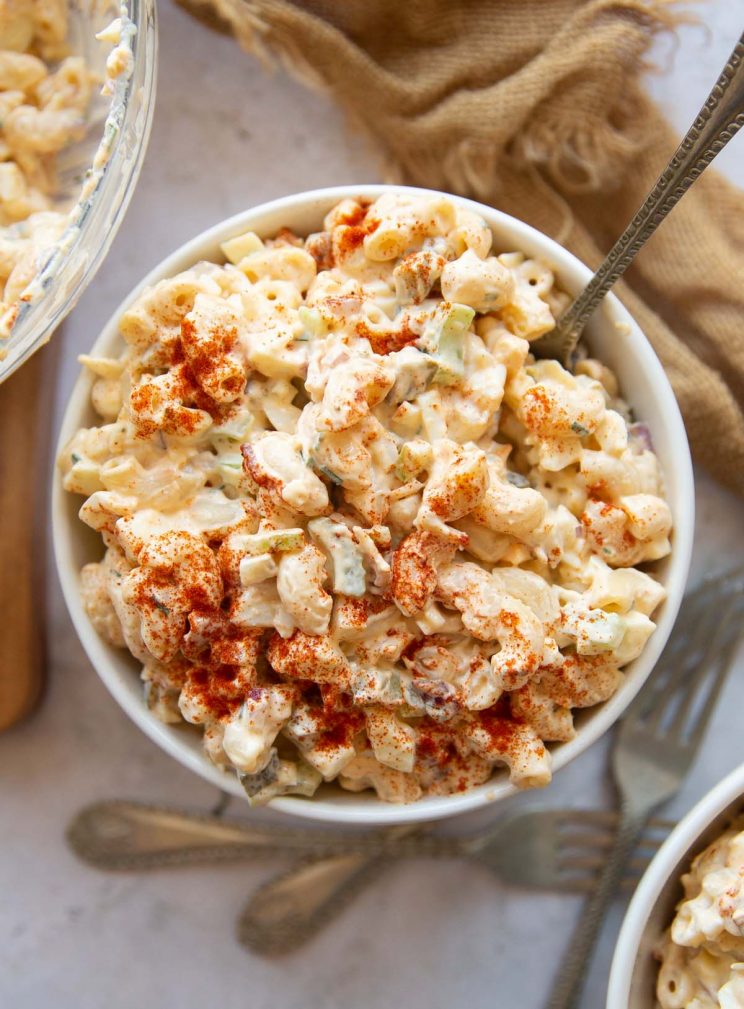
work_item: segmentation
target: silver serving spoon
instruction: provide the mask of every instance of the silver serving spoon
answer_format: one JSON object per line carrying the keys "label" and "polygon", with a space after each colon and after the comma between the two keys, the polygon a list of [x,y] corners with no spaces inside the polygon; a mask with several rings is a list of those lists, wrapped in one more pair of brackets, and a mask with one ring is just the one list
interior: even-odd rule
{"label": "silver serving spoon", "polygon": [[614,245],[586,287],[560,318],[552,331],[532,344],[531,351],[538,357],[559,359],[568,367],[587,321],[617,279],[621,277],[637,253],[684,194],[744,124],[744,33],[739,40],[708,98],[670,161],[627,228]]}

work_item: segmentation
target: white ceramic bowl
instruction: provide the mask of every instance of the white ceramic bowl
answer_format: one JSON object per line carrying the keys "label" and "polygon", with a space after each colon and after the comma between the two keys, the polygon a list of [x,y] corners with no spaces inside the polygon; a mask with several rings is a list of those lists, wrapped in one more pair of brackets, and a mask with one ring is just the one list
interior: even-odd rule
{"label": "white ceramic bowl", "polygon": [[683,895],[680,877],[687,871],[694,856],[704,849],[724,831],[733,817],[744,809],[744,763],[733,771],[698,803],[678,824],[661,847],[644,874],[625,915],[612,963],[609,981],[606,1009],[653,1009],[657,1006],[655,991],[659,965],[653,955],[653,950],[671,923],[676,905]]}
{"label": "white ceramic bowl", "polygon": [[[669,595],[656,618],[658,626],[640,658],[627,668],[627,675],[619,691],[605,704],[577,714],[575,739],[552,748],[556,772],[591,745],[616,721],[647,678],[667,640],[683,595],[691,551],[694,515],[694,491],[688,444],[679,410],[663,369],[637,324],[612,294],[594,316],[587,332],[595,353],[617,373],[624,396],[650,428],[667,483],[667,495],[674,518],[673,552],[657,569]],[[135,661],[125,652],[112,648],[97,635],[82,608],[79,591],[79,571],[83,564],[101,556],[100,538],[76,519],[81,499],[64,492],[57,474],[53,496],[53,533],[59,574],[71,617],[91,662],[114,697],[137,724],[168,753],[206,779],[236,795],[244,795],[237,778],[217,769],[202,752],[200,733],[192,728],[160,724],[145,707]],[[143,288],[187,268],[200,259],[221,260],[220,243],[249,229],[268,238],[284,225],[302,235],[319,230],[325,213],[343,198],[363,196],[374,199],[392,186],[371,185],[336,187],[293,195],[256,207],[216,225],[179,249],[146,277],[118,309],[95,344],[93,354],[115,355],[122,344],[116,326],[122,311],[138,297]],[[466,793],[445,797],[430,797],[405,807],[382,803],[371,793],[353,794],[325,785],[314,799],[287,797],[272,800],[272,808],[313,819],[371,824],[390,824],[435,819],[467,811],[509,796],[515,791],[504,772],[498,772],[489,782]],[[568,292],[578,292],[592,275],[589,269],[555,242],[524,223],[483,205],[453,197],[457,202],[481,214],[493,231],[497,250],[518,250],[547,260],[555,270],[560,284]],[[76,384],[64,418],[59,443],[62,447],[79,427],[97,423],[89,399],[92,376],[83,373]]]}

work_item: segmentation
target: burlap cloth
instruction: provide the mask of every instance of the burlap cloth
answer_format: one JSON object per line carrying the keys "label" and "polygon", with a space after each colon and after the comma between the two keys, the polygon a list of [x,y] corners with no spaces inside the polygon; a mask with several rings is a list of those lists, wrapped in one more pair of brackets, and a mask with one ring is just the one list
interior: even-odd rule
{"label": "burlap cloth", "polygon": [[[639,79],[653,34],[674,25],[674,7],[656,0],[375,0],[178,0],[199,17],[233,32],[243,48],[269,61],[276,56],[294,76],[328,91],[384,152],[390,174],[395,180],[471,196],[535,225],[594,267],[625,227],[680,140],[644,92]],[[644,249],[616,291],[651,340],[668,373],[683,412],[694,456],[722,482],[744,494],[744,194],[709,169]]]}

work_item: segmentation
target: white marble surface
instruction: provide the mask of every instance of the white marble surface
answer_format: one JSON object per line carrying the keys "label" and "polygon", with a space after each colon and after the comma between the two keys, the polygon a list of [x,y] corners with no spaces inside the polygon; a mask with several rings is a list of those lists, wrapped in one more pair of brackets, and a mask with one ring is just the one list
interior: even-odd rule
{"label": "white marble surface", "polygon": [[[507,1005],[539,1009],[581,906],[574,898],[533,896],[499,883],[478,867],[456,863],[406,863],[383,875],[345,915],[304,951],[273,963],[247,954],[234,940],[233,924],[248,894],[282,862],[130,875],[104,875],[77,863],[64,844],[64,828],[74,810],[91,800],[119,796],[211,808],[218,793],[163,754],[126,719],[98,681],[75,638],[52,575],[50,589],[52,655],[48,694],[36,718],[0,738],[0,1005],[22,1009],[147,1009],[158,1006],[282,1009],[340,1009],[353,1005],[376,1009],[404,1003],[412,1009],[467,1004],[473,1009]],[[229,41],[206,34],[167,2],[162,4],[160,89],[152,141],[142,177],[127,218],[98,277],[67,323],[56,416],[76,374],[75,353],[87,349],[118,302],[146,271],[191,234],[245,206],[292,191],[340,182],[377,181],[376,160],[326,101],[279,75],[269,77]],[[703,8],[709,30],[684,29],[679,47],[658,46],[663,68],[650,85],[679,128],[687,126],[740,30],[740,4],[714,0]],[[737,672],[732,676],[696,768],[670,810],[680,814],[743,757],[744,654],[740,653]],[[698,521],[694,576],[744,558],[744,505],[703,478],[698,485]],[[553,805],[610,803],[605,744],[599,744],[565,770],[539,800]],[[607,923],[585,997],[585,1009],[602,1007],[610,955],[621,910],[618,904]],[[742,142],[720,159],[728,174],[744,185]]]}

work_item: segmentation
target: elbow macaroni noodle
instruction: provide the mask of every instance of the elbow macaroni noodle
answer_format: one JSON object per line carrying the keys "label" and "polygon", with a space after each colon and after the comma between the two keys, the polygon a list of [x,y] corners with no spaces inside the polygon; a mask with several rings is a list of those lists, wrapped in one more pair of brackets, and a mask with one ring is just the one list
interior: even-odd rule
{"label": "elbow macaroni noodle", "polygon": [[655,628],[651,617],[665,595],[660,583],[638,566],[669,553],[670,514],[646,430],[631,423],[608,368],[585,359],[572,375],[554,361],[534,361],[529,342],[547,331],[566,302],[548,266],[516,252],[492,253],[492,233],[477,215],[443,198],[395,192],[369,204],[346,199],[327,214],[323,231],[302,240],[285,229],[266,243],[250,232],[224,243],[225,264],[202,263],[145,291],[119,322],[126,349],[119,359],[85,357],[100,425],[78,432],[59,458],[66,490],[86,496],[79,516],[103,536],[106,558],[82,570],[84,607],[100,634],[141,661],[147,705],[159,719],[203,726],[206,752],[217,764],[236,769],[253,802],[288,793],[311,795],[323,780],[395,802],[467,790],[504,765],[518,786],[544,786],[552,776],[548,743],[573,738],[573,711],[606,701]]}
{"label": "elbow macaroni noodle", "polygon": [[681,878],[685,896],[678,906],[675,918],[659,949],[661,964],[657,986],[657,998],[661,1009],[744,1009],[744,817],[740,817],[727,831],[694,859],[689,872]]}

